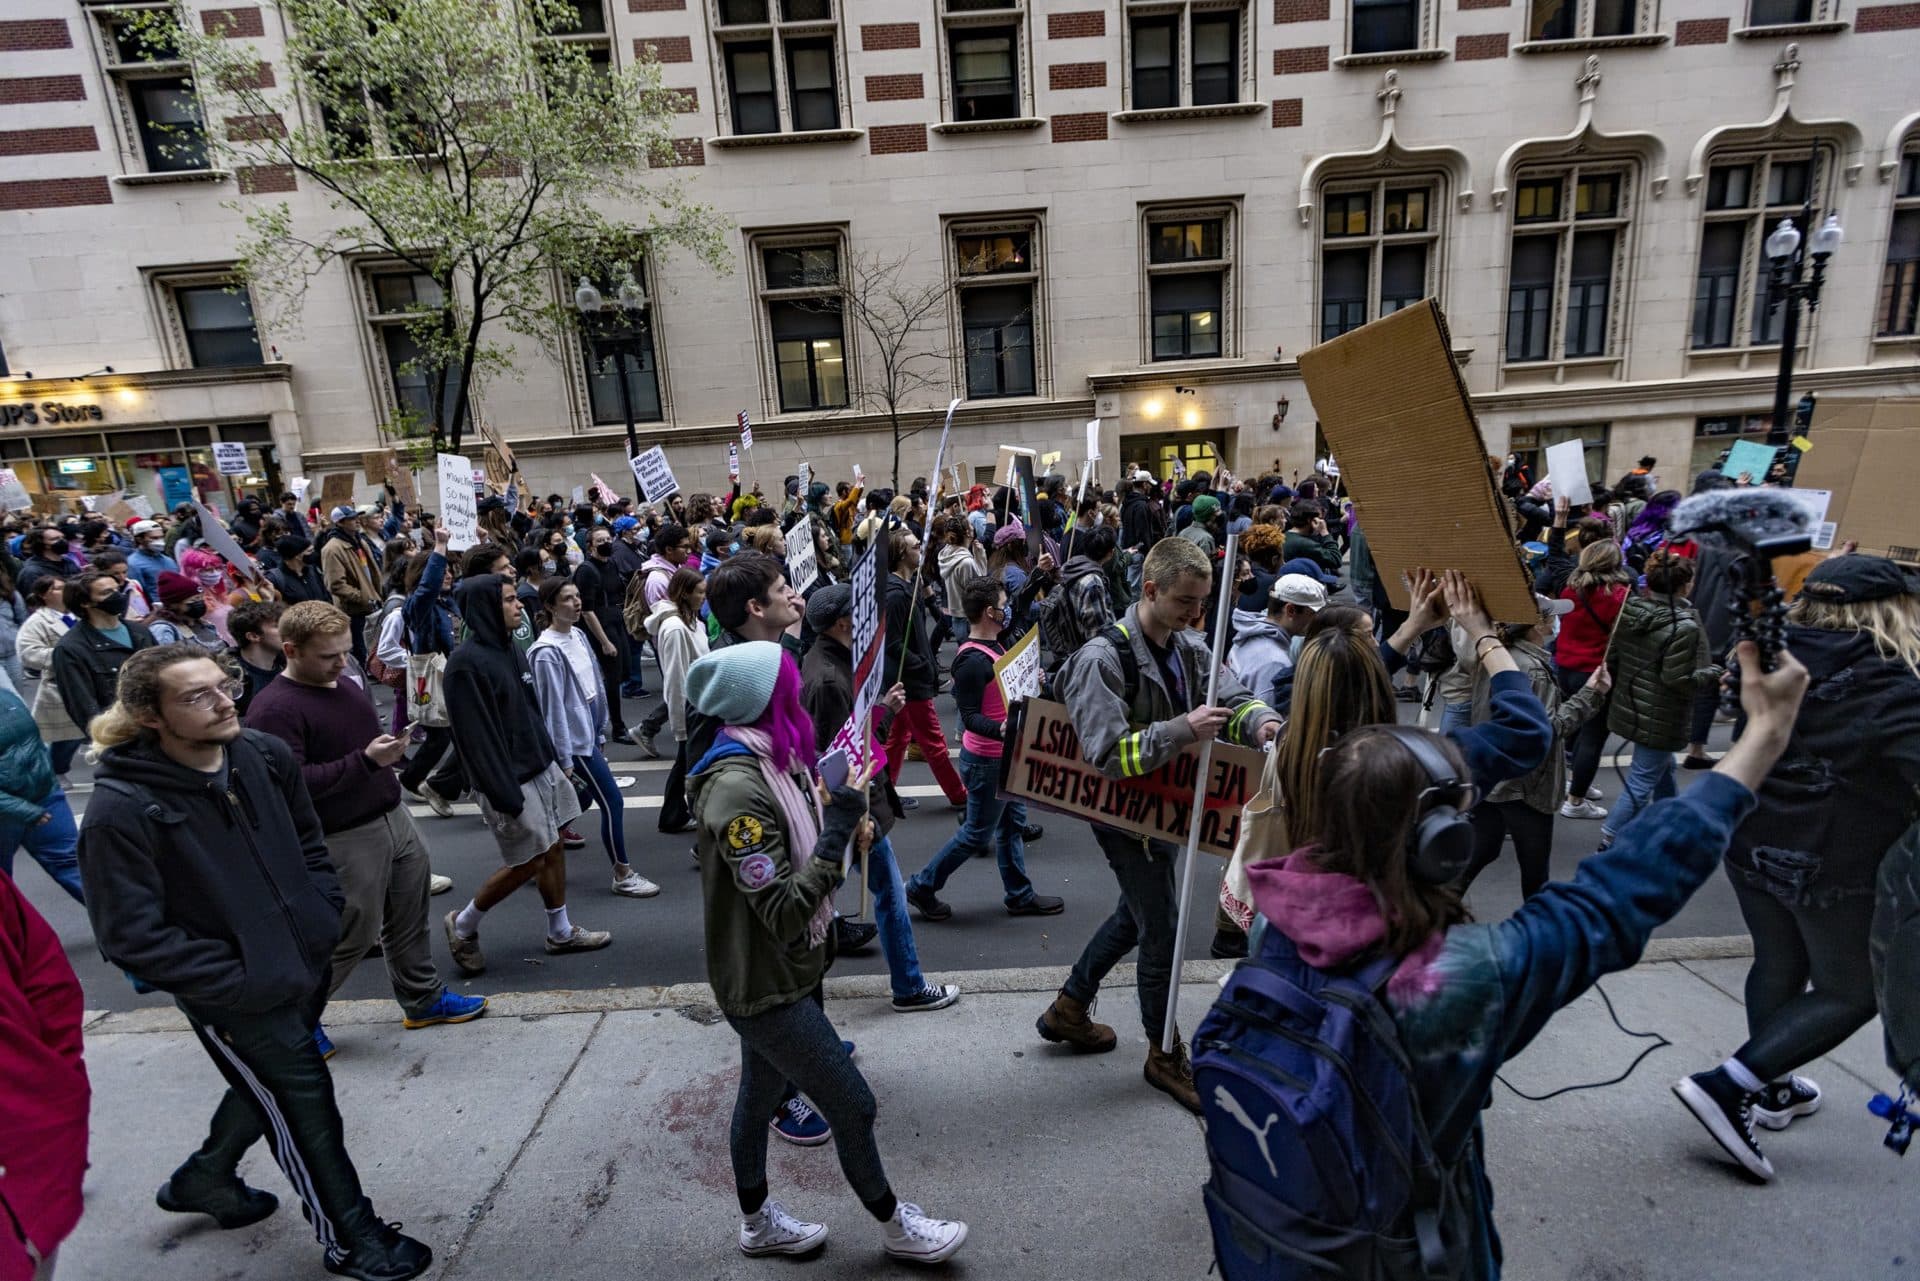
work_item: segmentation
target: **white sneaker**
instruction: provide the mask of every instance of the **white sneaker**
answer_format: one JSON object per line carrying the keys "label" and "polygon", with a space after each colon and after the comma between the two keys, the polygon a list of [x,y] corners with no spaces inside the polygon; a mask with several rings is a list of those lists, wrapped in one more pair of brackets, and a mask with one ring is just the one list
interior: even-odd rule
{"label": "white sneaker", "polygon": [[940,1263],[951,1257],[967,1239],[968,1227],[964,1222],[939,1220],[926,1215],[919,1206],[902,1201],[898,1203],[895,1215],[884,1225],[884,1246],[886,1253],[894,1257],[926,1264]]}
{"label": "white sneaker", "polygon": [[824,1245],[828,1232],[826,1225],[798,1220],[787,1212],[779,1202],[769,1200],[754,1214],[743,1219],[739,1231],[739,1249],[748,1256],[776,1254],[800,1255],[814,1251]]}
{"label": "white sneaker", "polygon": [[1558,812],[1563,817],[1574,819],[1584,819],[1595,820],[1604,819],[1609,811],[1587,800],[1576,802],[1570,800],[1563,803]]}
{"label": "white sneaker", "polygon": [[637,873],[630,870],[625,876],[616,876],[612,882],[612,891],[618,895],[639,898],[650,898],[660,893],[660,887]]}
{"label": "white sneaker", "polygon": [[1586,797],[1587,800],[1597,802],[1604,799],[1604,792],[1597,786],[1592,786],[1587,790]]}
{"label": "white sneaker", "polygon": [[450,891],[454,883],[452,878],[439,874],[430,874],[430,895],[438,895]]}
{"label": "white sneaker", "polygon": [[436,815],[443,818],[451,818],[453,814],[451,802],[444,796],[423,781],[420,786],[411,793],[429,806]]}

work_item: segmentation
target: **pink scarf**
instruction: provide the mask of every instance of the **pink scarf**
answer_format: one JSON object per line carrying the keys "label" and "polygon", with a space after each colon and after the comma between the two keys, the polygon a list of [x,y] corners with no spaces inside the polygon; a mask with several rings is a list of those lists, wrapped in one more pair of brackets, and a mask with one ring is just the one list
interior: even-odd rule
{"label": "pink scarf", "polygon": [[[817,796],[811,787],[803,787],[796,776],[776,767],[771,760],[771,740],[765,732],[747,726],[728,726],[724,732],[752,754],[782,816],[790,862],[796,874],[811,862],[823,819]],[[811,946],[819,946],[824,941],[832,920],[833,907],[830,895],[822,899],[808,924],[808,941]]]}

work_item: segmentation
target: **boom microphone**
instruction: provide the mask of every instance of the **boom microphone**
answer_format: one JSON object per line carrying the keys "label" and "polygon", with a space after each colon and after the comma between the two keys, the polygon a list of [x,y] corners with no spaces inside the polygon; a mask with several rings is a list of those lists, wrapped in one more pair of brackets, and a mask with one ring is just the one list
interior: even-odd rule
{"label": "boom microphone", "polygon": [[1755,554],[1766,559],[1805,553],[1811,546],[1811,511],[1786,491],[1765,487],[1723,489],[1694,495],[1679,502],[1669,515],[1668,531],[1729,552]]}

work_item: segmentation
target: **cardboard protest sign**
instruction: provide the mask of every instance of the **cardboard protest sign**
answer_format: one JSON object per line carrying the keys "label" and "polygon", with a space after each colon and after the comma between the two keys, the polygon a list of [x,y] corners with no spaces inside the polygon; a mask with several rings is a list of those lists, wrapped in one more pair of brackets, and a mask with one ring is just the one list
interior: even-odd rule
{"label": "cardboard protest sign", "polygon": [[[1411,605],[1401,576],[1418,567],[1461,570],[1471,579],[1496,622],[1537,622],[1538,609],[1505,518],[1506,511],[1464,385],[1453,361],[1443,317],[1435,301],[1427,299],[1302,353],[1298,359],[1325,437],[1340,457],[1347,487],[1359,505],[1368,543],[1393,606],[1404,610]],[[1448,494],[1448,502],[1436,508],[1431,495]]]}
{"label": "cardboard protest sign", "polygon": [[212,448],[218,472],[222,475],[245,475],[250,471],[246,447],[242,442],[214,442]]}
{"label": "cardboard protest sign", "polygon": [[449,551],[465,551],[479,542],[477,507],[470,461],[460,455],[438,454],[436,460],[439,487],[438,508],[440,524],[449,534]]}
{"label": "cardboard protest sign", "polygon": [[511,468],[500,454],[489,446],[483,450],[482,467],[476,470],[474,482],[476,489],[490,487],[496,489],[504,489],[511,483],[512,475]]}
{"label": "cardboard protest sign", "polygon": [[200,521],[202,536],[210,548],[228,562],[244,579],[251,580],[259,578],[258,566],[240,547],[220,518],[200,502],[195,501],[192,505]]}
{"label": "cardboard protest sign", "polygon": [[106,506],[105,515],[116,525],[124,528],[142,517],[128,501],[117,499]]}
{"label": "cardboard protest sign", "polygon": [[11,511],[26,510],[33,507],[33,499],[19,479],[14,469],[8,468],[0,468],[0,509]]}
{"label": "cardboard protest sign", "polygon": [[362,469],[368,482],[376,487],[388,483],[394,460],[393,451],[388,450],[365,451],[362,455]]}
{"label": "cardboard protest sign", "polygon": [[1545,451],[1554,502],[1564,499],[1574,505],[1591,505],[1593,497],[1586,462],[1584,441],[1577,439],[1550,446]]}
{"label": "cardboard protest sign", "polygon": [[852,715],[833,740],[832,747],[845,751],[854,771],[864,767],[870,754],[870,728],[873,714],[885,691],[884,664],[885,634],[881,595],[883,571],[881,548],[887,544],[885,539],[875,539],[853,566],[850,577],[853,633],[851,651],[855,692]]}
{"label": "cardboard protest sign", "polygon": [[1737,480],[1744,474],[1754,485],[1764,483],[1778,455],[1778,447],[1750,440],[1736,440],[1731,446],[1727,457],[1720,467],[1722,474]]}
{"label": "cardboard protest sign", "polygon": [[804,594],[818,576],[817,557],[813,539],[813,523],[809,517],[797,520],[785,535],[785,562],[789,584],[797,592]]}
{"label": "cardboard protest sign", "polygon": [[[1078,735],[1065,705],[1032,697],[1012,707],[999,776],[999,792],[1040,807],[1178,845],[1185,845],[1193,815],[1201,751],[1199,744],[1188,744],[1174,760],[1150,773],[1133,779],[1111,779],[1083,760]],[[1239,837],[1242,808],[1259,788],[1264,759],[1260,751],[1216,741],[1212,746],[1198,850],[1229,859]]]}
{"label": "cardboard protest sign", "polygon": [[[512,450],[493,428],[485,423],[475,421],[486,440],[508,472],[517,471],[517,460]],[[501,484],[507,483],[502,479]]]}
{"label": "cardboard protest sign", "polygon": [[321,498],[322,506],[330,510],[337,505],[352,503],[355,489],[353,476],[349,473],[335,473],[327,476],[323,482]]}
{"label": "cardboard protest sign", "polygon": [[1042,667],[1040,650],[1035,641],[1038,628],[1029,628],[1017,643],[993,663],[995,676],[1000,686],[1003,698],[1010,707],[1015,700],[1038,697],[1041,689]]}
{"label": "cardboard protest sign", "polygon": [[630,458],[630,465],[644,500],[649,503],[661,502],[680,490],[661,446],[656,445]]}
{"label": "cardboard protest sign", "polygon": [[60,495],[42,492],[35,492],[30,495],[30,505],[35,512],[44,515],[59,515],[64,513],[66,506]]}
{"label": "cardboard protest sign", "polygon": [[154,508],[150,500],[141,495],[131,495],[126,500],[126,504],[138,519],[151,519],[154,514]]}
{"label": "cardboard protest sign", "polygon": [[389,469],[388,482],[393,488],[399,500],[410,508],[419,506],[413,475],[410,469],[401,464],[395,459]]}
{"label": "cardboard protest sign", "polygon": [[1810,431],[1820,448],[1803,456],[1794,477],[1796,487],[1831,490],[1827,518],[1835,527],[1836,540],[1857,540],[1861,551],[1910,562],[1920,561],[1920,506],[1913,498],[1914,477],[1920,476],[1920,398],[1845,399],[1821,397]]}
{"label": "cardboard protest sign", "polygon": [[1036,450],[1005,445],[999,445],[995,472],[995,482],[1010,487],[1014,485],[1015,467],[1015,458],[1026,457],[1030,468],[1037,457]]}

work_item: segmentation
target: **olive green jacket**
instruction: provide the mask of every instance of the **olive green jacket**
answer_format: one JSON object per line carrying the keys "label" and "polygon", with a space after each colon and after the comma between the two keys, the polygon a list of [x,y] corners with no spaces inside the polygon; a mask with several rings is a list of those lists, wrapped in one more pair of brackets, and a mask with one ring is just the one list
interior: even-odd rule
{"label": "olive green jacket", "polygon": [[1696,693],[1716,687],[1725,669],[1712,662],[1708,639],[1695,608],[1683,599],[1630,594],[1617,620],[1606,660],[1613,682],[1608,714],[1608,729],[1633,743],[1657,750],[1678,750],[1686,745],[1690,731],[1691,708]]}

